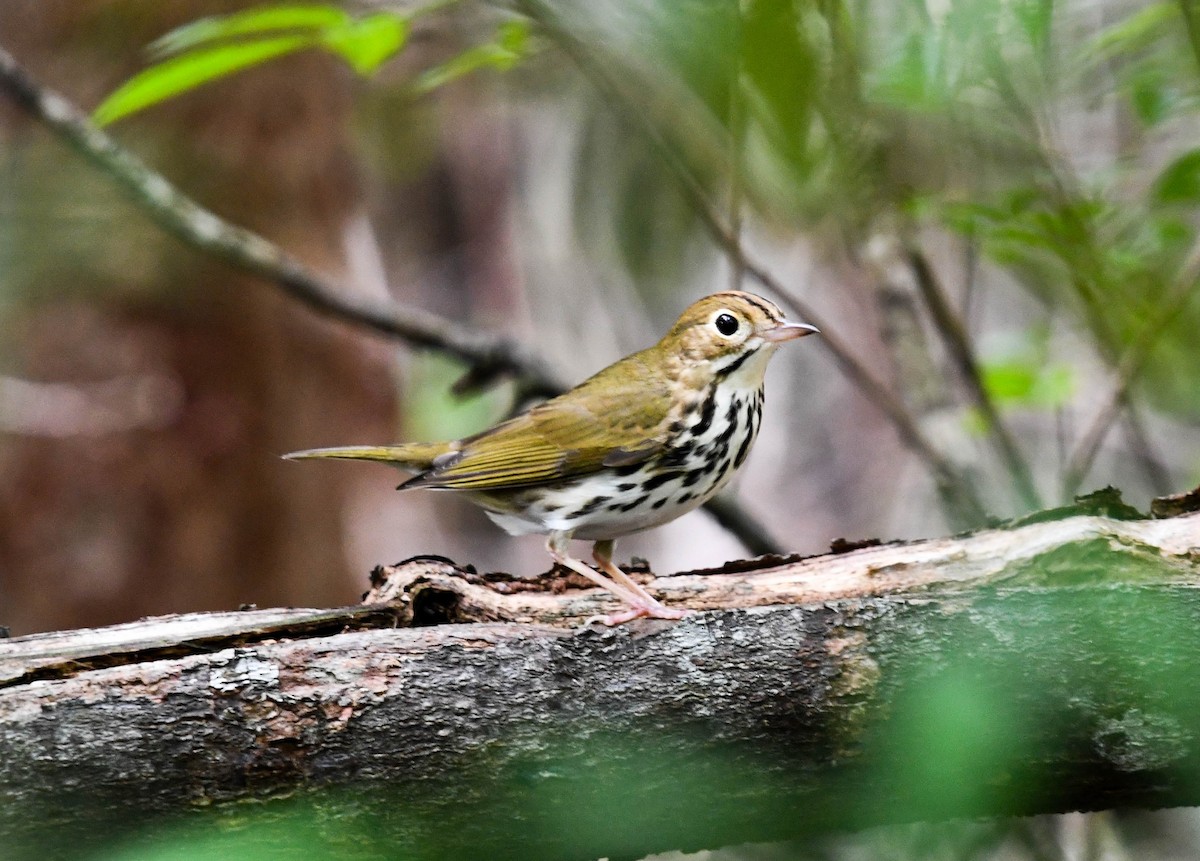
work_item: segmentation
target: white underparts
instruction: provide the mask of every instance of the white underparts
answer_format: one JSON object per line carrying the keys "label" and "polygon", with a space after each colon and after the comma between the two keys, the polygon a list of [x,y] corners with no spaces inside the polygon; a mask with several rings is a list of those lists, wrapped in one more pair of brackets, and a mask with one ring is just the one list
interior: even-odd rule
{"label": "white underparts", "polygon": [[520,506],[521,514],[489,510],[489,517],[511,535],[563,532],[584,540],[599,540],[616,538],[662,525],[700,506],[727,484],[749,453],[761,423],[763,372],[772,350],[765,347],[749,357],[720,384],[705,392],[677,435],[666,458],[656,457],[643,463],[602,471],[551,487],[540,487]]}

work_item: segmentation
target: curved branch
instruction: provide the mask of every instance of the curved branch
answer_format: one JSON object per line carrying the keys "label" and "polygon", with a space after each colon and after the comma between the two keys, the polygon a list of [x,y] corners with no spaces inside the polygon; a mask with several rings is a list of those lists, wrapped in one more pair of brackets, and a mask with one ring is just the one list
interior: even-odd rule
{"label": "curved branch", "polygon": [[193,248],[263,278],[312,309],[384,334],[398,337],[417,347],[437,349],[470,364],[476,381],[485,381],[504,374],[519,376],[528,388],[539,394],[552,394],[562,390],[562,383],[541,358],[527,348],[507,339],[468,327],[418,308],[346,295],[345,291],[260,235],[230,223],[190,199],[162,175],[154,171],[97,126],[66,98],[38,83],[7,51],[0,47],[0,84],[62,139],[119,185],[160,227]]}

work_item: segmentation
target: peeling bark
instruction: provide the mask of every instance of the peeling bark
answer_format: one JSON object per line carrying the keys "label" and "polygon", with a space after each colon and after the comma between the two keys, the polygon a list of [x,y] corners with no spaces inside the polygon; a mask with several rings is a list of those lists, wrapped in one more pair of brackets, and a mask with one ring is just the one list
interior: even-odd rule
{"label": "peeling bark", "polygon": [[609,608],[606,597],[555,573],[530,582],[463,571],[444,560],[424,559],[381,571],[365,605],[337,610],[277,610],[170,617],[112,628],[0,640],[0,831],[16,841],[63,840],[146,816],[323,788],[304,797],[327,821],[350,822],[365,842],[378,841],[380,857],[626,857],[909,819],[1200,803],[1200,512],[1159,521],[1076,516],[934,541],[868,546],[808,559],[766,559],[653,580],[663,600],[702,610],[682,622],[640,621],[612,630],[580,622]]}

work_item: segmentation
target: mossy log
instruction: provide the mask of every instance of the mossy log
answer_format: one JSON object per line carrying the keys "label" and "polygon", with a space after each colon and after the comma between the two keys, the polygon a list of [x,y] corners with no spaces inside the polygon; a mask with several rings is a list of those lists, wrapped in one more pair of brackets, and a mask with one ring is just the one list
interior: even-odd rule
{"label": "mossy log", "polygon": [[555,573],[529,581],[464,571],[443,560],[423,559],[380,571],[366,604],[337,610],[259,610],[162,618],[104,629],[0,640],[0,833],[15,853],[70,852],[82,835],[123,834],[164,814],[211,824],[206,815],[251,838],[257,828],[356,847],[354,857],[630,858],[665,849],[695,849],[897,821],[1200,803],[1200,513],[1136,520],[1061,512],[1020,524],[939,540],[851,547],[813,558],[769,558],[651,581],[662,600],[701,611],[681,622],[637,621],[611,630],[584,620],[609,607],[606,596]]}

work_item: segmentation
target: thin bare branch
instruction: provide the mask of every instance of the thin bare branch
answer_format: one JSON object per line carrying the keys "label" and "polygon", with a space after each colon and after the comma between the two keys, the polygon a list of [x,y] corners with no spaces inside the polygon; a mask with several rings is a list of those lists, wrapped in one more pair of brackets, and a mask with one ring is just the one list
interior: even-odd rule
{"label": "thin bare branch", "polygon": [[584,44],[559,23],[556,13],[542,0],[521,0],[520,7],[541,26],[604,98],[608,107],[616,112],[647,140],[716,244],[727,256],[732,266],[779,298],[805,321],[822,329],[821,343],[832,355],[840,370],[893,425],[903,442],[923,461],[930,472],[946,505],[955,509],[955,518],[965,518],[968,522],[981,523],[986,520],[986,511],[974,487],[928,439],[900,400],[861,363],[850,348],[810,305],[781,283],[765,266],[748,256],[736,234],[725,225],[698,179],[679,159],[654,123],[641,112],[623,87],[592,54]]}
{"label": "thin bare branch", "polygon": [[711,499],[704,508],[723,528],[735,535],[748,551],[756,555],[776,555],[783,552],[782,547],[770,534],[732,495],[724,494]]}
{"label": "thin bare branch", "polygon": [[954,311],[928,260],[919,248],[910,245],[904,250],[910,267],[936,328],[940,334],[973,402],[984,420],[992,443],[1007,469],[1023,504],[1028,511],[1042,508],[1042,502],[1035,485],[1030,468],[987,391],[964,325]]}
{"label": "thin bare branch", "polygon": [[1168,495],[1174,486],[1170,469],[1153,449],[1153,444],[1147,426],[1146,420],[1141,410],[1135,408],[1135,402],[1127,395],[1125,400],[1124,425],[1127,449],[1139,465],[1147,480],[1151,489],[1156,496]]}
{"label": "thin bare branch", "polygon": [[1135,341],[1127,348],[1116,369],[1116,379],[1112,390],[1090,425],[1083,434],[1070,459],[1064,474],[1063,485],[1064,497],[1069,498],[1075,494],[1090,470],[1107,434],[1123,410],[1129,406],[1130,388],[1144,368],[1162,333],[1173,324],[1200,292],[1197,287],[1200,282],[1200,242],[1196,242],[1170,291],[1159,306],[1159,313],[1143,329]]}

